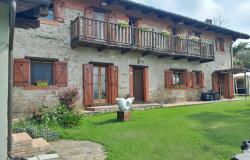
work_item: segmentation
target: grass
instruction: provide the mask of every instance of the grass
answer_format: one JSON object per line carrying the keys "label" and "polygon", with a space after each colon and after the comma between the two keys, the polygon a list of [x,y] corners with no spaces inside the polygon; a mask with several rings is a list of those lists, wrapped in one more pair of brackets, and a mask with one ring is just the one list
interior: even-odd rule
{"label": "grass", "polygon": [[70,129],[58,128],[54,128],[62,135],[62,139],[79,140],[88,140],[97,142],[104,145],[108,153],[108,159],[113,160],[200,160],[228,160],[236,153],[241,152],[240,147],[242,140],[250,139],[250,100],[245,100],[241,101],[216,103],[186,107],[182,107],[165,109],[157,109],[142,111],[133,111],[131,121],[127,122],[117,122],[115,113],[82,118],[80,126]]}

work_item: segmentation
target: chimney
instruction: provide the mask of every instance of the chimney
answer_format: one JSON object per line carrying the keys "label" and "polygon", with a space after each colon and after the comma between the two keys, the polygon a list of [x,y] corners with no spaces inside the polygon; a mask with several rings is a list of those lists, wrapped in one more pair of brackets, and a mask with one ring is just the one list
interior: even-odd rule
{"label": "chimney", "polygon": [[210,19],[206,19],[205,22],[209,24],[212,24],[212,20]]}

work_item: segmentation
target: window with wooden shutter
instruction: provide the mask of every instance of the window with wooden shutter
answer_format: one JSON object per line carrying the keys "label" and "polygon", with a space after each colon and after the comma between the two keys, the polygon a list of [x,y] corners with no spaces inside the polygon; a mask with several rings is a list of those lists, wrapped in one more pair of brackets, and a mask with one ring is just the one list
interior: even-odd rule
{"label": "window with wooden shutter", "polygon": [[68,83],[68,75],[67,62],[54,62],[54,76],[53,81],[54,79],[54,85],[62,87],[66,87]]}
{"label": "window with wooden shutter", "polygon": [[224,44],[225,42],[223,38],[216,38],[215,43],[216,41],[215,45],[216,47],[216,51],[219,51],[224,52],[225,48]]}
{"label": "window with wooden shutter", "polygon": [[54,0],[54,4],[55,16],[55,20],[62,22],[64,21],[64,16],[65,4],[63,0]]}
{"label": "window with wooden shutter", "polygon": [[218,92],[219,92],[219,77],[218,73],[213,73],[212,76],[212,85],[213,91]]}
{"label": "window with wooden shutter", "polygon": [[200,81],[200,84],[199,84],[201,88],[204,88],[205,86],[205,79],[204,81],[205,76],[204,78],[204,73],[200,72],[199,76],[200,78],[199,77]]}
{"label": "window with wooden shutter", "polygon": [[168,88],[173,88],[173,71],[171,70],[166,70],[165,73],[165,87]]}
{"label": "window with wooden shutter", "polygon": [[115,104],[116,103],[116,99],[118,96],[118,67],[116,66],[108,66],[108,102],[112,104]]}
{"label": "window with wooden shutter", "polygon": [[192,88],[193,86],[193,72],[187,72],[187,81],[186,85],[188,88]]}
{"label": "window with wooden shutter", "polygon": [[84,106],[92,106],[93,104],[93,99],[94,101],[93,96],[93,64],[84,64],[83,67],[83,102]]}
{"label": "window with wooden shutter", "polygon": [[13,78],[14,82],[14,86],[27,86],[29,85],[30,73],[30,61],[27,59],[15,59],[14,62],[14,67],[13,74],[14,72]]}

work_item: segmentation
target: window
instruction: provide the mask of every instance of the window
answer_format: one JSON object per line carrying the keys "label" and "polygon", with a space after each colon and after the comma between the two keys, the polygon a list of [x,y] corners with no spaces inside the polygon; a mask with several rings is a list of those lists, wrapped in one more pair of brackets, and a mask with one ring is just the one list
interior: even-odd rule
{"label": "window", "polygon": [[94,99],[97,100],[106,99],[107,97],[107,78],[106,71],[107,73],[106,67],[102,66],[94,66],[93,69],[93,77],[94,93]]}
{"label": "window", "polygon": [[183,84],[183,71],[173,71],[173,83],[174,85]]}
{"label": "window", "polygon": [[67,62],[60,62],[56,59],[51,59],[35,57],[26,57],[24,58],[20,58],[14,59],[14,63],[13,70],[14,73],[13,78],[13,82],[14,86],[21,86],[29,88],[29,86],[36,88],[32,86],[37,86],[38,90],[41,87],[47,87],[51,85],[55,85],[59,87],[66,87],[68,83],[68,75]]}
{"label": "window", "polygon": [[201,72],[195,71],[194,74],[194,82],[195,80],[194,84],[196,85],[200,85],[201,84],[200,80],[200,76]]}
{"label": "window", "polygon": [[40,81],[44,81],[48,83],[48,85],[53,85],[53,64],[52,62],[40,61],[31,61],[30,64],[30,81],[31,85],[37,85],[37,82]]}
{"label": "window", "polygon": [[49,20],[54,20],[55,19],[54,12],[54,5],[52,4],[51,3],[48,9],[48,16],[44,18],[46,19]]}
{"label": "window", "polygon": [[216,51],[219,51],[224,52],[225,48],[224,50],[224,39],[220,38],[216,38],[215,45],[216,43]]}

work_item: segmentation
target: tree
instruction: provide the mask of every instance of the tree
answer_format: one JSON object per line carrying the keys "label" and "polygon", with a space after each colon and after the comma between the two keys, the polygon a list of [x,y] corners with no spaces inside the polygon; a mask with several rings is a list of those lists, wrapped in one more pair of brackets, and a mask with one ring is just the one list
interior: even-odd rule
{"label": "tree", "polygon": [[250,48],[248,47],[248,43],[244,42],[244,43],[242,42],[238,44],[239,45],[233,47],[233,51],[234,57],[235,60],[234,65],[238,67],[249,68],[250,70]]}
{"label": "tree", "polygon": [[218,17],[214,17],[213,20],[213,24],[218,26],[227,28],[230,27],[228,19],[225,18],[219,15]]}
{"label": "tree", "polygon": [[238,53],[241,51],[245,50],[249,50],[250,48],[248,48],[248,44],[250,43],[247,42],[240,42],[239,44],[233,47],[233,53],[235,57],[237,54]]}

